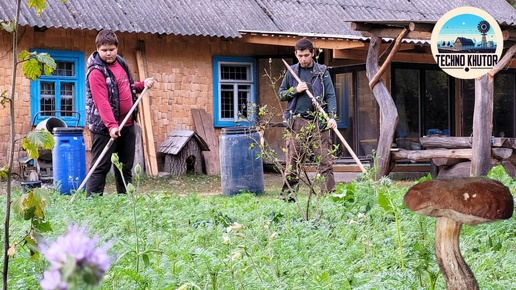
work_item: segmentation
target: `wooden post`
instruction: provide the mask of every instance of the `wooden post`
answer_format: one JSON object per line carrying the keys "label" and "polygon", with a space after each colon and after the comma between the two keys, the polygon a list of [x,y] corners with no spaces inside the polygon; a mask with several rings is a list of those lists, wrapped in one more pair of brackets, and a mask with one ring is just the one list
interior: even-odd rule
{"label": "wooden post", "polygon": [[491,140],[493,124],[493,98],[494,78],[487,74],[479,78],[475,79],[475,99],[473,121],[473,128],[472,145],[473,153],[470,174],[472,176],[478,176],[487,175],[491,167],[490,161],[491,145]]}
{"label": "wooden post", "polygon": [[[380,68],[378,63],[379,55],[379,51],[381,44],[381,38],[375,35],[371,37],[366,63],[366,73],[372,87],[373,94],[379,106],[381,116],[380,129],[380,134],[377,147],[375,164],[376,162],[378,170],[376,177],[378,179],[388,174],[390,170],[390,158],[392,143],[396,127],[399,119],[397,109],[394,103],[392,96],[380,77]],[[385,66],[389,64],[388,60],[382,65]],[[398,49],[393,49],[392,54]],[[386,59],[393,59],[389,57]]]}

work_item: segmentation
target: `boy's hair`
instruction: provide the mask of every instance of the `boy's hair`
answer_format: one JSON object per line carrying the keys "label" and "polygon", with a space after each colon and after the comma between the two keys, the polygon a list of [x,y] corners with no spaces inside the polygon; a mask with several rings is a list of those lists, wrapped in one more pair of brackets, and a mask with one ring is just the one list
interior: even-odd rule
{"label": "boy's hair", "polygon": [[295,49],[296,51],[300,50],[300,51],[308,49],[311,53],[313,51],[314,47],[313,48],[313,43],[305,37],[304,37],[298,41],[297,42],[295,46]]}
{"label": "boy's hair", "polygon": [[118,39],[116,35],[113,31],[109,30],[102,30],[97,33],[95,44],[96,42],[96,47],[98,48],[102,45],[114,45],[118,47]]}

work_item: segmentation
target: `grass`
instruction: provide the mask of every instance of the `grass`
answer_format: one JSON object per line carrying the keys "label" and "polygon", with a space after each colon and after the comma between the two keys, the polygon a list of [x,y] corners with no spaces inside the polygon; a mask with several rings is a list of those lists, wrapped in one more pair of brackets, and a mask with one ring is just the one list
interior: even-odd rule
{"label": "grass", "polygon": [[[242,289],[431,289],[435,281],[435,289],[446,289],[435,258],[433,244],[435,219],[414,214],[403,205],[403,196],[411,183],[382,184],[358,180],[347,199],[326,197],[321,201],[322,219],[303,221],[295,204],[283,202],[277,198],[280,185],[271,185],[271,176],[266,175],[266,193],[258,196],[245,193],[230,197],[213,194],[221,184],[218,177],[192,176],[164,179],[144,179],[140,187],[141,197],[135,201],[129,196],[119,196],[112,194],[92,199],[77,198],[74,203],[69,204],[70,197],[53,193],[51,203],[46,212],[46,217],[51,223],[54,231],[44,237],[51,240],[65,231],[68,224],[86,225],[92,235],[97,235],[102,243],[112,241],[109,253],[113,256],[113,263],[104,280],[101,289],[179,289]],[[474,226],[463,226],[460,243],[463,256],[475,274],[481,289],[516,289],[515,274],[516,246],[514,221],[512,220]],[[39,289],[38,282],[47,264],[46,260],[29,261],[26,249],[19,248],[17,254],[10,262],[9,289]],[[394,214],[378,205],[378,192],[387,188],[398,217],[404,265],[400,257],[398,233]],[[23,235],[29,225],[22,218],[16,217],[12,219],[12,241]]]}

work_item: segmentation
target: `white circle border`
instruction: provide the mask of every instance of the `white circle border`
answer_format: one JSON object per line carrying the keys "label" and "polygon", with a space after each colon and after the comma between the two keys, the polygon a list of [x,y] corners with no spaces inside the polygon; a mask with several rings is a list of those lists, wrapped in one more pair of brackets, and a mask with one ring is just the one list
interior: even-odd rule
{"label": "white circle border", "polygon": [[[485,11],[477,7],[463,6],[450,10],[441,17],[435,25],[431,35],[431,49],[433,57],[437,64],[437,54],[439,54],[437,45],[440,32],[442,28],[446,23],[450,19],[463,14],[470,14],[478,16],[489,22],[490,26],[494,31],[497,47],[494,54],[498,55],[498,61],[500,60],[503,49],[503,35],[500,27],[495,18]],[[480,77],[488,72],[492,68],[471,70],[467,72],[462,70],[441,68],[448,74],[454,77],[464,79],[472,79]]]}

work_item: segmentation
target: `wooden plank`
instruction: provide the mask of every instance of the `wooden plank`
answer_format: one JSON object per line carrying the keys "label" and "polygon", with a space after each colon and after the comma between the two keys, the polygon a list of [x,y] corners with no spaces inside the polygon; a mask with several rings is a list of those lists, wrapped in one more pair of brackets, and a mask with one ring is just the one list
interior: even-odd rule
{"label": "wooden plank", "polygon": [[141,166],[142,170],[145,170],[145,162],[143,149],[142,138],[142,131],[141,127],[139,123],[135,123],[134,125],[136,138],[135,149],[135,154],[134,165],[138,164]]}
{"label": "wooden plank", "polygon": [[[153,176],[158,176],[158,171],[157,158],[152,126],[152,121],[151,114],[149,96],[144,96],[140,102],[140,106],[138,118],[140,123],[142,127],[142,132],[144,152],[144,157],[146,165],[146,171],[148,175]],[[142,42],[140,49],[136,51],[136,58],[138,67],[140,82],[146,79],[145,57],[143,50],[143,44]]]}
{"label": "wooden plank", "polygon": [[202,153],[205,161],[206,173],[208,175],[213,175],[220,174],[220,169],[219,148],[218,139],[215,133],[212,117],[208,115],[204,109],[191,109],[192,114],[194,121],[195,128],[195,132],[207,143],[209,147],[209,151],[203,151]]}
{"label": "wooden plank", "polygon": [[462,137],[440,136],[424,136],[419,139],[422,146],[427,149],[432,148],[441,148],[454,149],[467,148],[471,148],[472,143],[472,139],[469,137]]}
{"label": "wooden plank", "polygon": [[427,160],[435,158],[449,158],[472,159],[472,149],[443,149],[421,150],[405,150],[401,149],[398,151],[391,151],[392,158],[396,160],[403,159],[407,159],[413,161],[418,161]]}

